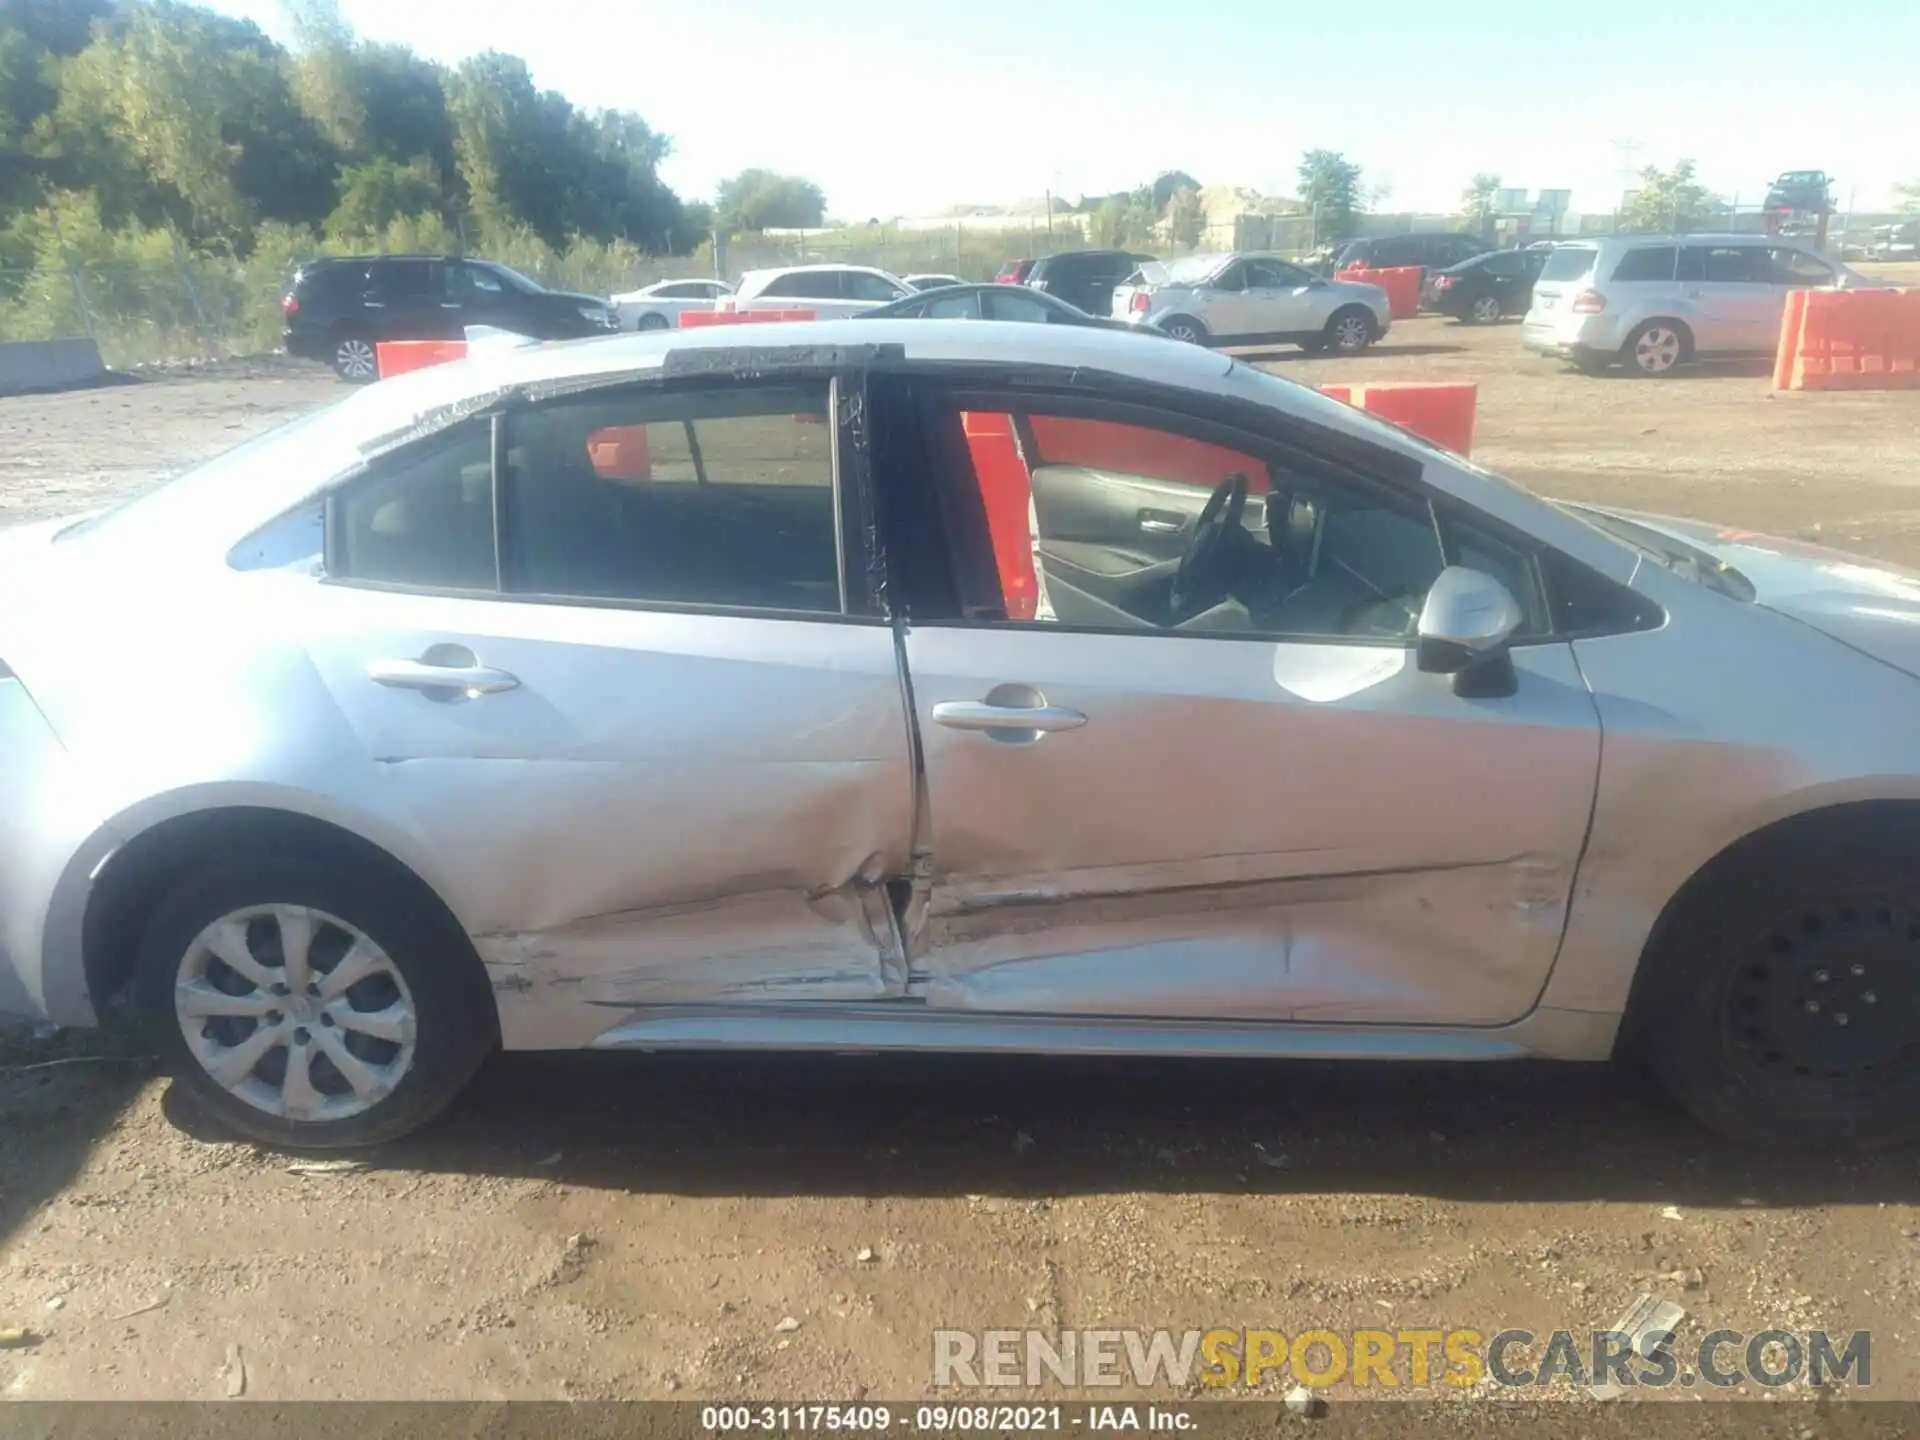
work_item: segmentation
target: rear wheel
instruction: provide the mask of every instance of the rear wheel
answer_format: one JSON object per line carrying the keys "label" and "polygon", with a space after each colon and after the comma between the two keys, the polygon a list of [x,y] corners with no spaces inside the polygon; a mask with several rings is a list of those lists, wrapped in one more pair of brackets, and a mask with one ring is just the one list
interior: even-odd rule
{"label": "rear wheel", "polygon": [[1676,321],[1659,319],[1649,321],[1636,328],[1623,347],[1622,359],[1635,374],[1651,377],[1665,376],[1691,355],[1692,337],[1684,325]]}
{"label": "rear wheel", "polygon": [[351,384],[368,383],[378,378],[377,358],[374,343],[368,338],[360,334],[348,333],[336,337],[330,360],[331,365],[340,379]]}
{"label": "rear wheel", "polygon": [[1329,319],[1323,332],[1323,348],[1342,354],[1356,354],[1372,344],[1377,332],[1373,316],[1361,306],[1349,306],[1337,312]]}
{"label": "rear wheel", "polygon": [[171,891],[148,924],[137,959],[136,994],[145,1029],[174,1076],[203,1110],[236,1132],[267,1143],[303,1148],[351,1147],[388,1141],[428,1121],[452,1099],[490,1049],[497,1034],[490,990],[471,948],[391,877],[367,866],[280,854],[214,861]]}
{"label": "rear wheel", "polygon": [[1187,343],[1202,345],[1208,343],[1209,336],[1205,327],[1196,319],[1183,315],[1174,315],[1161,322],[1160,329],[1170,338]]}
{"label": "rear wheel", "polygon": [[1816,1151],[1889,1145],[1920,1135],[1920,869],[1920,829],[1909,825],[1901,833],[1804,831],[1754,843],[1703,881],[1682,903],[1634,1004],[1638,1044],[1679,1102],[1709,1127],[1737,1141],[1774,1150]]}
{"label": "rear wheel", "polygon": [[1497,297],[1490,295],[1483,295],[1473,300],[1462,318],[1469,323],[1478,324],[1496,323],[1503,316],[1503,309]]}

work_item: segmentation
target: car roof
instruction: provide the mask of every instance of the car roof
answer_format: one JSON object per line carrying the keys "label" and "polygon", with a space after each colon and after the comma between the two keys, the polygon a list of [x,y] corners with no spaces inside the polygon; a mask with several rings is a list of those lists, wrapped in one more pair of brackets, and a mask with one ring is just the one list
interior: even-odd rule
{"label": "car roof", "polygon": [[800,273],[835,272],[853,272],[879,275],[889,279],[900,278],[885,270],[872,266],[835,262],[821,262],[791,266],[762,268],[743,272],[742,283],[750,279]]}

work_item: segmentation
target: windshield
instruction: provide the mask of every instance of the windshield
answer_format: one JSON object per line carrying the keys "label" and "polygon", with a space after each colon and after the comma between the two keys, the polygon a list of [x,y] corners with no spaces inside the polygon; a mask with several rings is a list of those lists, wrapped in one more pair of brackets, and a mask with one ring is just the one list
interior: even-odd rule
{"label": "windshield", "polygon": [[1588,246],[1558,246],[1549,253],[1540,275],[1542,281],[1570,282],[1588,276],[1593,267],[1597,251]]}

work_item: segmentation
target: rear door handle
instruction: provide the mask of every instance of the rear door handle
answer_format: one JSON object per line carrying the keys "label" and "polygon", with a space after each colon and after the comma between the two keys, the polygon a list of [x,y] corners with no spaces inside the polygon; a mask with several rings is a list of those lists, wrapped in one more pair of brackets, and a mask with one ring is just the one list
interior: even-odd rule
{"label": "rear door handle", "polygon": [[478,665],[441,665],[418,660],[382,659],[369,662],[368,675],[374,682],[388,687],[426,692],[458,692],[472,698],[516,689],[520,683],[516,677],[506,672]]}
{"label": "rear door handle", "polygon": [[977,702],[941,702],[934,705],[932,712],[935,722],[945,727],[967,731],[1029,731],[1045,733],[1079,728],[1087,723],[1086,715],[1075,710],[1056,706],[1016,707]]}

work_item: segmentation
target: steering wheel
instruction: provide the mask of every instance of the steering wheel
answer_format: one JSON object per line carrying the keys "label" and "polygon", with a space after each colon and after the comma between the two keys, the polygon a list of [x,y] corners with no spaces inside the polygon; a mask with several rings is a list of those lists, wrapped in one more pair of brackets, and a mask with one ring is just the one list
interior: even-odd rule
{"label": "steering wheel", "polygon": [[1169,599],[1170,610],[1176,622],[1203,608],[1197,601],[1217,587],[1215,573],[1224,555],[1229,535],[1241,526],[1248,498],[1249,484],[1246,475],[1235,473],[1225,478],[1214,489],[1195,522],[1193,532],[1175,573]]}

